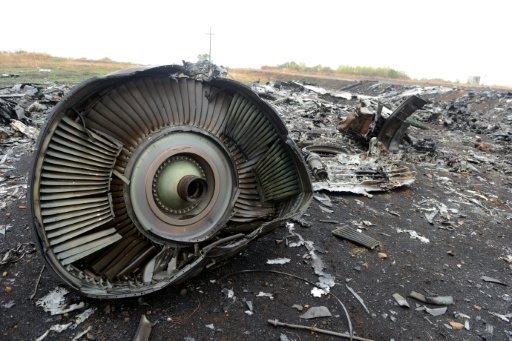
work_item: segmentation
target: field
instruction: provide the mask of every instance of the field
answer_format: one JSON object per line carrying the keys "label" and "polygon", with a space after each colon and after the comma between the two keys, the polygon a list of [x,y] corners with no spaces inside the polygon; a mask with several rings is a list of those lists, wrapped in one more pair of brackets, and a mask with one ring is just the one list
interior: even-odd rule
{"label": "field", "polygon": [[136,64],[111,61],[107,58],[100,60],[76,59],[57,57],[42,53],[34,53],[21,51],[16,53],[4,52],[0,52],[0,75],[17,75],[17,77],[12,77],[4,76],[0,78],[0,84],[25,83],[37,84],[56,83],[77,83],[92,77],[104,75],[114,71],[137,66]]}
{"label": "field", "polygon": [[[65,58],[52,56],[47,54],[21,51],[15,52],[0,52],[0,85],[6,85],[16,83],[45,84],[75,84],[90,78],[104,75],[118,70],[139,66],[139,64],[113,61],[108,58],[98,60]],[[262,67],[261,69],[239,68],[229,68],[228,77],[248,84],[256,82],[265,83],[271,81],[287,81],[296,80],[329,88],[339,88],[349,80],[366,80],[383,81],[394,84],[413,84],[467,87],[483,87],[469,84],[454,83],[438,79],[420,80],[404,78],[377,76],[372,75],[372,71],[381,69],[367,68],[360,68],[368,74],[343,73],[343,70],[350,70],[349,66],[331,73],[325,72],[316,72],[310,68],[304,71],[289,68],[269,67]],[[510,89],[505,87],[492,87],[499,89]]]}

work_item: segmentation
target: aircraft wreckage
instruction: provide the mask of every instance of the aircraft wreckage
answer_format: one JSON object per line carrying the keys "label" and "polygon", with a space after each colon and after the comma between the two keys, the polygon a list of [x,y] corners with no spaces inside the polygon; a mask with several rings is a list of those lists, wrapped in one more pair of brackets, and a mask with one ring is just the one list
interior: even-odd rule
{"label": "aircraft wreckage", "polygon": [[36,238],[47,263],[65,282],[87,296],[105,298],[137,296],[158,290],[170,284],[186,281],[206,268],[214,267],[246,248],[251,241],[271,231],[290,218],[303,212],[311,200],[312,186],[301,152],[288,136],[288,131],[275,110],[245,85],[220,77],[209,77],[192,72],[185,65],[132,69],[89,80],[75,87],[54,109],[41,134],[37,145],[29,192]]}

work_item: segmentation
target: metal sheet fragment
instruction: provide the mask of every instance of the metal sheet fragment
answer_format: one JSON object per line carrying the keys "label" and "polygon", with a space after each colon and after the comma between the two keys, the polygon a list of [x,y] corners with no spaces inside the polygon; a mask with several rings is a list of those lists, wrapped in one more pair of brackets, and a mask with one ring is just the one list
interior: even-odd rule
{"label": "metal sheet fragment", "polygon": [[290,262],[290,259],[288,258],[278,258],[274,259],[268,259],[266,263],[266,264],[275,265],[282,265],[286,264]]}
{"label": "metal sheet fragment", "polygon": [[428,102],[414,95],[405,100],[389,117],[385,122],[378,134],[378,140],[382,142],[387,149],[392,150],[397,150],[402,139],[409,124],[404,121],[417,110],[421,108]]}
{"label": "metal sheet fragment", "polygon": [[407,233],[409,234],[411,239],[417,239],[423,243],[430,243],[430,240],[427,238],[423,236],[422,236],[415,231],[413,230],[404,229],[396,228],[396,231],[399,233]]}
{"label": "metal sheet fragment", "polygon": [[375,248],[380,245],[379,241],[355,229],[348,226],[341,226],[332,231],[332,234],[337,237],[351,241],[355,243],[366,247],[373,250]]}
{"label": "metal sheet fragment", "polygon": [[368,153],[360,154],[352,154],[340,153],[333,156],[322,156],[322,162],[325,164],[329,179],[322,181],[317,180],[313,182],[313,190],[316,192],[323,190],[331,192],[348,192],[372,197],[371,192],[387,191],[399,187],[411,185],[415,180],[416,173],[403,164],[400,154],[392,155],[383,150],[378,141],[375,138],[370,141],[370,149]]}
{"label": "metal sheet fragment", "polygon": [[316,307],[312,307],[308,309],[305,313],[299,316],[300,318],[305,319],[311,319],[323,317],[331,317],[332,315],[327,307],[323,306],[318,306]]}
{"label": "metal sheet fragment", "polygon": [[288,233],[292,236],[296,237],[300,241],[293,244],[289,244],[289,247],[295,247],[303,245],[306,247],[311,258],[311,265],[315,273],[318,277],[318,281],[316,284],[320,290],[315,290],[315,288],[312,289],[312,293],[314,296],[319,295],[326,294],[330,292],[330,288],[335,285],[335,277],[332,275],[324,271],[325,267],[323,261],[317,252],[312,241],[306,241],[300,234],[296,232],[293,223],[287,223]]}
{"label": "metal sheet fragment", "polygon": [[51,331],[56,331],[54,332],[60,333],[68,329],[73,323],[69,322],[71,323],[63,324],[59,324],[53,325],[43,334],[36,339],[36,341],[41,341],[47,337]]}
{"label": "metal sheet fragment", "polygon": [[508,284],[498,279],[487,276],[481,276],[481,278],[483,281],[492,283],[499,284],[505,286]]}
{"label": "metal sheet fragment", "polygon": [[427,303],[437,305],[450,305],[454,304],[454,301],[452,296],[424,296],[423,294],[413,291],[408,296],[424,303]]}
{"label": "metal sheet fragment", "polygon": [[152,325],[151,323],[144,314],[142,314],[139,323],[137,330],[133,339],[133,341],[148,341],[151,333]]}
{"label": "metal sheet fragment", "polygon": [[433,308],[429,308],[425,306],[420,306],[422,307],[416,308],[417,311],[421,311],[423,310],[425,311],[432,316],[436,317],[445,314],[447,310],[447,307]]}
{"label": "metal sheet fragment", "polygon": [[400,306],[410,308],[410,306],[406,299],[398,293],[395,293],[392,295],[395,300],[398,304]]}

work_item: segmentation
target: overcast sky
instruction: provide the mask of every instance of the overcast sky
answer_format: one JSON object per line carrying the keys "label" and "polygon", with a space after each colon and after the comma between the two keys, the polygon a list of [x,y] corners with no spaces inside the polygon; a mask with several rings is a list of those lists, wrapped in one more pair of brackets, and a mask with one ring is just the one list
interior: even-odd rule
{"label": "overcast sky", "polygon": [[512,86],[512,0],[463,1],[385,1],[381,0],[327,1],[320,0],[306,1],[261,0],[257,1],[107,1],[7,0],[1,4],[0,37],[0,50],[7,51],[23,50],[48,53],[56,56],[69,57],[102,58],[146,64],[169,64],[183,60],[196,61],[198,54],[208,53],[209,37],[206,33],[212,28],[212,57],[215,63],[230,67],[259,67],[263,65],[275,65],[290,61],[302,62],[311,66],[319,64],[335,68],[340,65],[383,66],[400,70],[415,78],[440,78],[465,82],[470,75],[481,76],[484,83]]}

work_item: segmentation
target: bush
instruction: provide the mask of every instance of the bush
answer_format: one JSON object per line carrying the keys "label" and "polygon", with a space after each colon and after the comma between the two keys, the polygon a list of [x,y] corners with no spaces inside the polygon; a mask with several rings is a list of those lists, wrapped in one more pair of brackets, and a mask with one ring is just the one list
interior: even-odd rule
{"label": "bush", "polygon": [[375,67],[359,66],[341,65],[335,70],[332,69],[326,66],[318,65],[311,67],[306,66],[304,63],[298,63],[291,61],[277,66],[278,69],[283,69],[307,73],[335,74],[346,75],[354,75],[372,77],[403,79],[411,79],[408,75],[403,72],[387,67]]}

